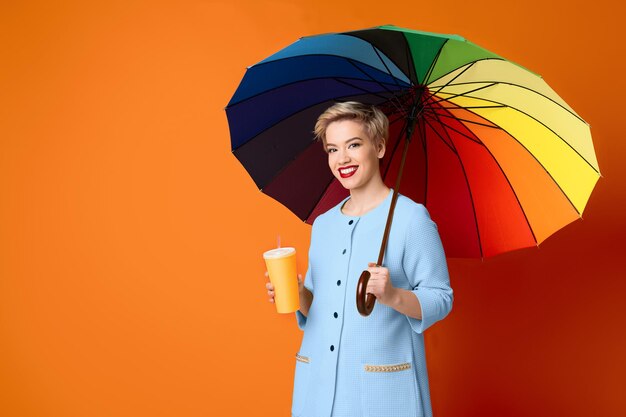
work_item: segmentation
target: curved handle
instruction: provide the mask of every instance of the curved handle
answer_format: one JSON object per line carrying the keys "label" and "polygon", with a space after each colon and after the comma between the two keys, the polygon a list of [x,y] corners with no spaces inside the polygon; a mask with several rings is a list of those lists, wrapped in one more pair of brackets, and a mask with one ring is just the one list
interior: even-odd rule
{"label": "curved handle", "polygon": [[369,316],[373,310],[375,304],[376,298],[372,293],[366,293],[367,284],[369,280],[370,276],[370,272],[366,270],[362,272],[357,285],[356,300],[357,308],[360,314],[365,317]]}

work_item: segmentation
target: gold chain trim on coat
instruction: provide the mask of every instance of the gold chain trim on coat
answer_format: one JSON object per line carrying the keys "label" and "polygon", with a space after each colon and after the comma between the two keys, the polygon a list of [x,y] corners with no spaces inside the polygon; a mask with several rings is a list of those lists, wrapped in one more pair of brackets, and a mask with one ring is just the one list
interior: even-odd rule
{"label": "gold chain trim on coat", "polygon": [[310,361],[308,357],[302,356],[298,354],[296,354],[296,360],[306,363],[309,363]]}
{"label": "gold chain trim on coat", "polygon": [[401,363],[403,364],[387,365],[365,365],[365,371],[370,372],[395,372],[404,370],[412,368],[410,363]]}

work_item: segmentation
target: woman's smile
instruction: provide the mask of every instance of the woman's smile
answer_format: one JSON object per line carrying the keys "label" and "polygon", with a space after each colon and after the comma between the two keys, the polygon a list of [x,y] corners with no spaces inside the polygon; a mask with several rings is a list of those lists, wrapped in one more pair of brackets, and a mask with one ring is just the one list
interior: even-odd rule
{"label": "woman's smile", "polygon": [[351,166],[340,168],[339,169],[340,176],[343,178],[347,178],[351,176],[355,173],[358,168],[359,167],[355,165],[351,165]]}

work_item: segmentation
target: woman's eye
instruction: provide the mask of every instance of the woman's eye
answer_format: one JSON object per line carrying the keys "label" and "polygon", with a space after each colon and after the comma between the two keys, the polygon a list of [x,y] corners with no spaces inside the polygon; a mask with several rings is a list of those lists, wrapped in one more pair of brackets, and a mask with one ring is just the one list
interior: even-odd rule
{"label": "woman's eye", "polygon": [[[336,149],[334,148],[328,148],[327,151],[329,153],[333,153],[331,152],[336,151]],[[359,146],[361,145],[358,143],[353,143],[349,145],[349,147],[353,146],[353,145],[358,147]]]}

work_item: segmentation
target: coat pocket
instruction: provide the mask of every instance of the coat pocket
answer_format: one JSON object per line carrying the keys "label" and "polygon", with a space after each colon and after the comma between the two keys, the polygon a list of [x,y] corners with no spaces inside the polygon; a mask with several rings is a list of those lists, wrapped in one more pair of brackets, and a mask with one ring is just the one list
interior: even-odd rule
{"label": "coat pocket", "polygon": [[296,360],[292,404],[292,414],[295,416],[300,416],[303,412],[309,385],[310,374],[311,372],[310,358],[299,353],[296,353]]}
{"label": "coat pocket", "polygon": [[360,373],[360,380],[362,415],[366,417],[416,417],[421,414],[418,410],[418,402],[415,370],[412,362],[403,362],[388,364],[364,364]]}

